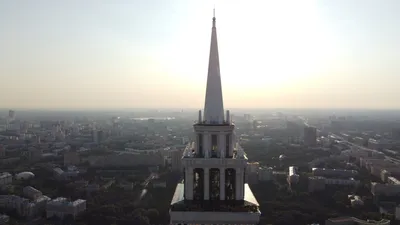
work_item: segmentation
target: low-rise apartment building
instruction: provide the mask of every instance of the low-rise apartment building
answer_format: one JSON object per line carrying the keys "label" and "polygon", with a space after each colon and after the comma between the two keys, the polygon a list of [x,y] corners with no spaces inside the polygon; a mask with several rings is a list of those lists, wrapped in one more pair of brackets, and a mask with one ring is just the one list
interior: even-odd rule
{"label": "low-rise apartment building", "polygon": [[336,169],[317,168],[312,168],[312,172],[314,176],[325,176],[344,177],[348,178],[357,176],[358,175],[358,171],[354,170]]}
{"label": "low-rise apartment building", "polygon": [[352,178],[347,179],[331,178],[327,178],[320,176],[313,176],[308,178],[308,190],[309,192],[320,191],[325,189],[326,185],[330,185],[347,186],[355,186],[359,185],[360,181]]}
{"label": "low-rise apartment building", "polygon": [[46,208],[46,214],[47,218],[51,218],[51,217],[55,216],[61,219],[68,215],[71,215],[74,219],[78,215],[86,210],[86,200],[79,199],[74,201],[69,201],[67,198],[59,197],[48,202]]}
{"label": "low-rise apartment building", "polygon": [[373,182],[371,182],[371,192],[373,195],[392,196],[398,196],[400,193],[400,185],[398,184],[384,184]]}
{"label": "low-rise apartment building", "polygon": [[15,209],[18,214],[18,215],[23,217],[30,218],[37,216],[44,212],[46,204],[50,199],[50,198],[46,196],[42,196],[33,201],[31,201],[28,199],[24,198],[14,195],[0,195],[0,206],[1,208],[10,209]]}
{"label": "low-rise apartment building", "polygon": [[23,188],[23,192],[24,196],[30,199],[35,200],[42,196],[42,192],[30,186],[27,186]]}

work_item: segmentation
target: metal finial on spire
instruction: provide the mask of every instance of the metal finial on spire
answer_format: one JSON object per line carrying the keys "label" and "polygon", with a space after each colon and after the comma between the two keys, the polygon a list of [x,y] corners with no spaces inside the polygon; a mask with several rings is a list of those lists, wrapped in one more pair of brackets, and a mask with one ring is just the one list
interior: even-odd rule
{"label": "metal finial on spire", "polygon": [[215,28],[216,27],[215,23],[216,25],[215,11],[215,6],[214,4],[213,15],[213,26],[211,27]]}
{"label": "metal finial on spire", "polygon": [[215,19],[215,6],[214,4],[213,12],[213,16]]}

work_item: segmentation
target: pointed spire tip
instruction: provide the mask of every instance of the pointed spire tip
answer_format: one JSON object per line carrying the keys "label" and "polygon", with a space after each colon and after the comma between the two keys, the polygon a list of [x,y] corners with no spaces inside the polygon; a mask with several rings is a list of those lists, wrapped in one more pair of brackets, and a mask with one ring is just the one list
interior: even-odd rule
{"label": "pointed spire tip", "polygon": [[203,120],[207,122],[204,123],[213,124],[224,124],[224,114],[223,101],[221,81],[220,72],[219,60],[217,38],[216,29],[215,8],[213,12],[214,14],[212,28],[211,39],[210,54],[208,72],[207,78],[206,95],[205,103]]}

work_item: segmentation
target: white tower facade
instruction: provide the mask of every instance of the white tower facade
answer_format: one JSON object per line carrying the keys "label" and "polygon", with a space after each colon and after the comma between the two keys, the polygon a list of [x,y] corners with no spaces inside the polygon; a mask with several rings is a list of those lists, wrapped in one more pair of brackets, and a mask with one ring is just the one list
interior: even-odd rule
{"label": "white tower facade", "polygon": [[178,184],[171,203],[170,215],[172,224],[258,224],[261,215],[258,207],[258,203],[249,187],[245,182],[245,172],[247,164],[247,158],[243,150],[236,141],[234,125],[231,121],[229,111],[224,115],[223,101],[220,72],[216,27],[216,20],[214,15],[212,29],[210,55],[207,81],[204,116],[199,112],[199,118],[193,129],[197,139],[193,142],[188,144],[183,155],[182,162],[184,173],[184,181]]}

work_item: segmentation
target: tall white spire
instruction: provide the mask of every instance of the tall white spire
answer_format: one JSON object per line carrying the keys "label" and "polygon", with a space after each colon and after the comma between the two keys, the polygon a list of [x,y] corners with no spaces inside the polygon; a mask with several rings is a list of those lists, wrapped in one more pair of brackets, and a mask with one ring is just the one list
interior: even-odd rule
{"label": "tall white spire", "polygon": [[213,17],[212,28],[211,42],[209,62],[207,82],[206,93],[205,105],[204,110],[204,119],[207,124],[222,124],[224,121],[224,113],[222,91],[219,60],[217,37],[216,27],[215,8]]}

